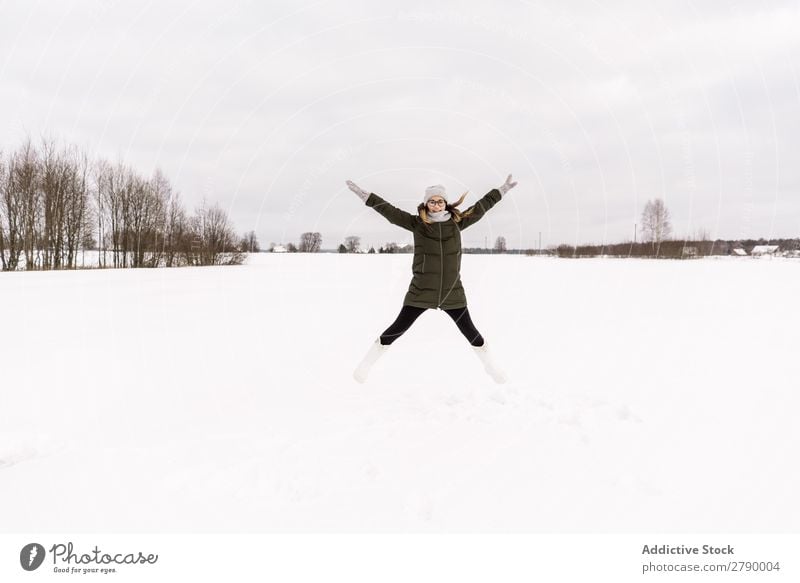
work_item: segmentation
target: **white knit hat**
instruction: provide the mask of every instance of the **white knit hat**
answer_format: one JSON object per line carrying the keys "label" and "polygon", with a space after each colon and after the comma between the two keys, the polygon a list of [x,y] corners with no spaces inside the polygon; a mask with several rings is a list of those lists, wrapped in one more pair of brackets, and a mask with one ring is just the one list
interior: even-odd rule
{"label": "white knit hat", "polygon": [[440,196],[446,201],[444,202],[449,202],[446,195],[446,191],[444,186],[440,184],[427,187],[425,192],[424,203],[427,203],[429,199],[436,195]]}

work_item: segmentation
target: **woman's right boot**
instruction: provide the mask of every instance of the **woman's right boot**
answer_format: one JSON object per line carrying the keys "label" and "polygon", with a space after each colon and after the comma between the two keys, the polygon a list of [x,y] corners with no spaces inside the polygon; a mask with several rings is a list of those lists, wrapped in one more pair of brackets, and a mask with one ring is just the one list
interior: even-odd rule
{"label": "woman's right boot", "polygon": [[501,384],[507,382],[508,378],[504,371],[501,370],[494,361],[485,340],[482,346],[472,346],[472,348],[481,361],[484,366],[485,370],[492,378],[496,383]]}
{"label": "woman's right boot", "polygon": [[366,380],[370,370],[374,363],[388,350],[390,345],[384,345],[380,343],[380,338],[377,338],[361,362],[355,370],[353,376],[356,381],[363,384]]}

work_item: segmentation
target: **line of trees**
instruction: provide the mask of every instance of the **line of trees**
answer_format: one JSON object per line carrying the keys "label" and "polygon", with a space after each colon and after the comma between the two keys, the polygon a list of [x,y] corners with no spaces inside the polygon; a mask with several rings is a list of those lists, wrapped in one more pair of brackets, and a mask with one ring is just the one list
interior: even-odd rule
{"label": "line of trees", "polygon": [[558,246],[554,253],[560,257],[594,257],[605,255],[620,257],[638,257],[683,258],[693,258],[715,254],[714,241],[672,240],[660,241],[655,245],[651,241],[640,243],[632,242],[602,245],[585,245],[573,246],[564,244]]}
{"label": "line of trees", "polygon": [[[369,254],[374,253],[386,254],[401,253],[414,253],[414,246],[410,244],[400,246],[395,242],[387,242],[377,250],[372,246],[365,252]],[[339,245],[338,250],[339,253],[364,253],[361,248],[360,236],[350,236],[345,239],[345,242]]]}
{"label": "line of trees", "polygon": [[209,204],[204,200],[192,215],[188,214],[166,176],[158,169],[148,179],[121,162],[114,164],[102,159],[93,162],[75,146],[60,146],[51,140],[43,140],[38,148],[28,139],[21,147],[5,156],[0,153],[0,258],[3,270],[77,269],[79,252],[98,250],[97,267],[143,267],[242,264],[245,252],[258,251],[258,242],[254,232],[237,237],[225,211],[216,204]]}
{"label": "line of trees", "polygon": [[[641,241],[629,241],[613,244],[592,245],[588,244],[575,246],[566,244],[540,249],[509,249],[505,236],[497,236],[493,247],[463,247],[462,254],[506,254],[551,255],[562,257],[586,257],[609,256],[621,257],[692,258],[713,255],[730,255],[739,247],[749,253],[755,245],[776,244],[785,250],[800,250],[800,240],[795,239],[751,240],[734,241],[730,240],[711,240],[708,229],[699,229],[692,235],[679,240],[672,237],[673,229],[669,212],[663,200],[657,198],[646,203],[641,216],[641,222],[637,227],[637,236],[641,233]],[[302,234],[299,246],[289,243],[284,249],[289,252],[321,252],[321,234],[308,232]],[[414,253],[414,247],[410,244],[401,246],[394,242],[388,242],[376,249],[370,246],[368,253]],[[361,239],[358,235],[351,235],[338,245],[338,253],[363,253]]]}
{"label": "line of trees", "polygon": [[[594,257],[605,255],[620,257],[647,257],[683,259],[715,255],[728,255],[733,253],[734,249],[740,248],[748,252],[756,245],[769,243],[765,239],[740,241],[722,240],[711,240],[707,230],[701,229],[693,236],[678,240],[672,237],[672,226],[669,212],[663,200],[657,198],[646,203],[641,218],[641,226],[642,242],[637,241],[603,245],[560,245],[548,252],[562,257]],[[795,250],[799,246],[797,240],[788,239],[774,240],[770,242],[788,250]],[[528,254],[537,254],[531,250]]]}
{"label": "line of trees", "polygon": [[[735,249],[739,248],[749,254],[756,245],[765,245],[769,244],[778,245],[781,249],[791,251],[800,250],[800,239],[716,240],[697,238],[696,239],[676,240],[672,239],[663,241],[654,249],[651,242],[638,243],[632,242],[602,245],[582,245],[578,246],[562,245],[542,253],[572,258],[607,256],[622,257],[650,257],[672,259],[689,259],[707,256],[720,256],[731,255]],[[540,254],[534,250],[529,250],[525,254],[533,255]]]}
{"label": "line of trees", "polygon": [[280,244],[270,243],[268,249],[271,252],[285,252],[294,253],[298,252],[313,253],[321,252],[322,238],[320,232],[306,232],[301,234],[299,245],[290,242],[285,245]]}

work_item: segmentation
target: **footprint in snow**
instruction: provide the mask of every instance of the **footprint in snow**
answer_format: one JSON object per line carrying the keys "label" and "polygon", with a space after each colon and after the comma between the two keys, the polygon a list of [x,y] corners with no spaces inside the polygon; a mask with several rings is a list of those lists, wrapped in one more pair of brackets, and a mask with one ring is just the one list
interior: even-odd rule
{"label": "footprint in snow", "polygon": [[614,484],[621,489],[627,491],[650,496],[657,496],[662,495],[662,491],[657,487],[641,478],[640,476],[630,473],[623,473],[614,480]]}
{"label": "footprint in snow", "polygon": [[25,461],[36,458],[38,456],[38,452],[34,449],[21,449],[14,451],[7,451],[0,453],[0,469],[4,469]]}
{"label": "footprint in snow", "polygon": [[0,433],[0,469],[9,467],[22,462],[46,456],[65,448],[65,444],[56,442],[49,434]]}
{"label": "footprint in snow", "polygon": [[430,495],[424,494],[418,492],[414,492],[409,495],[405,505],[407,512],[427,522],[433,518],[434,508],[434,503]]}

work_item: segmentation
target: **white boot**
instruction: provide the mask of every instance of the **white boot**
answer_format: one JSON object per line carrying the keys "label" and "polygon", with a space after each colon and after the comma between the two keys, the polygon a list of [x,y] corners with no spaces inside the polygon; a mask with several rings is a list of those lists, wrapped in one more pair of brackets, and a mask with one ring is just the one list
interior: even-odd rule
{"label": "white boot", "polygon": [[373,364],[388,350],[390,345],[381,345],[379,337],[371,346],[369,350],[364,357],[361,362],[355,370],[353,374],[354,379],[360,383],[364,383]]}
{"label": "white boot", "polygon": [[486,340],[482,346],[472,346],[473,349],[482,362],[486,371],[493,379],[496,383],[501,384],[505,383],[507,380],[507,376],[494,362],[491,354],[488,349]]}

